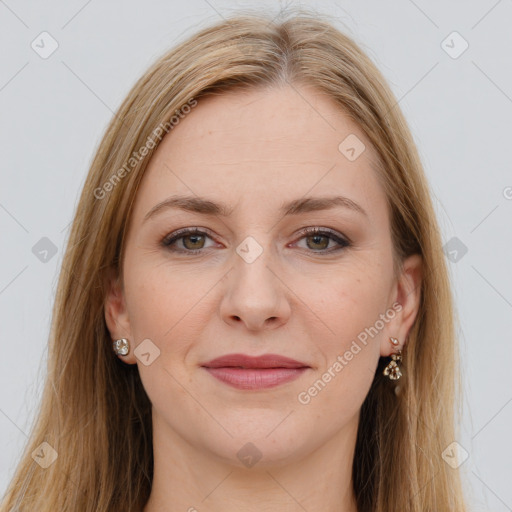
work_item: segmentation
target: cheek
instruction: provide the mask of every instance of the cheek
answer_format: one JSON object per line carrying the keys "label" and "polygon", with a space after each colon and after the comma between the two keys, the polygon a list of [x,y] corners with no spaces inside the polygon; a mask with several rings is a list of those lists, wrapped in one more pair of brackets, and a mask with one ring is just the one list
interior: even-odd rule
{"label": "cheek", "polygon": [[195,329],[200,329],[200,322],[190,322],[190,318],[198,315],[204,307],[201,301],[206,299],[209,286],[205,280],[196,279],[191,283],[191,277],[159,265],[150,268],[142,266],[131,266],[131,271],[126,275],[125,286],[126,296],[130,298],[128,306],[130,322],[132,333],[137,342],[147,338],[151,339],[160,349],[163,359],[170,352],[174,353],[184,351],[188,343],[186,338],[193,339]]}
{"label": "cheek", "polygon": [[[312,300],[308,304],[321,321],[315,322],[317,333],[309,331],[311,339],[315,341],[316,348],[322,353],[322,367],[318,368],[318,375],[308,385],[312,386],[306,392],[305,399],[317,400],[317,407],[335,408],[350,415],[360,407],[370,387],[380,355],[380,340],[384,334],[382,329],[372,330],[376,324],[382,327],[381,315],[386,313],[387,283],[384,279],[385,271],[379,274],[366,265],[367,273],[358,268],[334,273],[319,286],[314,287],[314,293],[307,296]],[[309,281],[303,281],[302,286],[312,285]]]}
{"label": "cheek", "polygon": [[330,296],[329,303],[320,310],[321,319],[329,326],[328,334],[314,338],[316,348],[322,355],[322,363],[302,390],[302,395],[298,397],[300,404],[310,403],[312,407],[326,414],[336,411],[333,428],[338,427],[350,419],[360,408],[371,386],[380,355],[380,335],[369,335],[368,327],[373,325],[379,317],[381,301],[374,296],[370,297],[359,287],[357,293],[352,293],[346,289]]}
{"label": "cheek", "polygon": [[132,299],[131,303],[133,307],[129,312],[132,323],[139,325],[150,323],[157,331],[159,335],[163,335],[183,318],[195,305],[200,306],[201,301],[207,298],[208,292],[215,283],[215,277],[204,273],[197,272],[197,268],[186,268],[175,265],[160,256],[156,262],[154,257],[145,257],[142,253],[138,258],[134,258],[132,262],[127,261],[126,288],[126,295]]}
{"label": "cheek", "polygon": [[192,385],[191,376],[185,364],[187,355],[204,326],[204,316],[212,313],[206,311],[208,304],[208,291],[212,286],[203,279],[195,278],[193,286],[190,279],[182,273],[158,265],[150,267],[132,267],[131,272],[126,275],[125,289],[127,297],[131,298],[129,305],[129,314],[132,334],[138,344],[149,338],[158,350],[158,356],[147,366],[140,361],[136,361],[144,388],[151,400],[158,408],[165,407],[172,395],[174,405],[183,407],[191,400],[187,390]]}
{"label": "cheek", "polygon": [[381,277],[377,277],[367,268],[367,272],[347,268],[332,273],[326,278],[312,284],[310,279],[304,279],[297,285],[301,296],[306,298],[305,302],[316,315],[319,321],[316,325],[321,325],[325,338],[331,340],[335,348],[343,348],[344,345],[377,321],[380,314],[385,313],[387,294],[387,282]]}

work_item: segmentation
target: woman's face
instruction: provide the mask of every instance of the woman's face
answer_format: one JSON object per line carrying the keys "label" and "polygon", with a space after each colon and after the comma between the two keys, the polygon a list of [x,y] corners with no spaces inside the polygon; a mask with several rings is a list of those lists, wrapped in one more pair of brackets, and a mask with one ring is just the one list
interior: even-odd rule
{"label": "woman's face", "polygon": [[[124,291],[113,287],[107,301],[106,320],[113,338],[129,338],[132,349],[123,361],[137,364],[145,390],[152,402],[154,436],[174,446],[187,444],[200,452],[237,465],[248,465],[246,454],[261,465],[292,462],[324,446],[339,446],[339,440],[350,434],[355,440],[359,411],[372,383],[379,357],[393,352],[390,335],[403,343],[417,311],[418,262],[415,256],[406,261],[405,272],[397,281],[393,276],[392,247],[386,199],[371,163],[376,156],[363,132],[326,97],[306,87],[284,87],[231,93],[199,100],[197,106],[164,138],[150,162],[137,194],[127,236],[123,271]],[[260,355],[275,354],[299,361],[305,369],[206,369],[208,361],[230,354]],[[176,196],[187,196],[173,205],[154,207]],[[201,232],[194,235],[176,231],[193,228]],[[319,228],[317,235],[303,229]]]}

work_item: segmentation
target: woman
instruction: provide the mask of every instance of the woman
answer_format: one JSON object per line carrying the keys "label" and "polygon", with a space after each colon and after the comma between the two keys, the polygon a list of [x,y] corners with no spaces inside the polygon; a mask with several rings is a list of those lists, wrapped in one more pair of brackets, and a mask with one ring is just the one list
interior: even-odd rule
{"label": "woman", "polygon": [[76,212],[58,286],[49,349],[48,377],[35,427],[0,511],[189,511],[274,510],[414,512],[466,510],[458,471],[442,455],[456,438],[458,381],[452,298],[439,230],[424,173],[410,131],[381,73],[353,41],[317,15],[298,13],[277,23],[264,16],[240,15],[206,28],[160,58],[135,85],[110,124],[93,161]]}

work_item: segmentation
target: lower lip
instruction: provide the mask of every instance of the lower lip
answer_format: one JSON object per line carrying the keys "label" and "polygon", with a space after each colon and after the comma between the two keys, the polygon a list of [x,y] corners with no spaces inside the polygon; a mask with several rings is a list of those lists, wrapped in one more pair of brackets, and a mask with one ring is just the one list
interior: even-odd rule
{"label": "lower lip", "polygon": [[225,383],[238,389],[243,389],[250,390],[271,388],[291,381],[298,378],[308,367],[296,368],[278,368],[256,369],[238,368],[230,367],[212,368],[204,367],[212,376]]}

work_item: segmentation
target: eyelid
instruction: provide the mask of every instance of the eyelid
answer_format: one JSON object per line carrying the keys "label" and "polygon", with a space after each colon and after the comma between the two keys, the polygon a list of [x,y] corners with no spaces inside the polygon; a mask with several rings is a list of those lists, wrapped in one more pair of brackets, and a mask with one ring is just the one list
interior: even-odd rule
{"label": "eyelid", "polygon": [[352,241],[345,235],[341,233],[334,229],[326,227],[319,227],[315,226],[313,227],[309,227],[301,229],[298,233],[301,237],[307,235],[322,234],[326,234],[331,235],[333,239],[337,241],[347,245],[347,246],[352,244]]}
{"label": "eyelid", "polygon": [[[210,238],[215,239],[216,235],[215,236],[210,229],[202,227],[196,226],[190,226],[192,227],[181,228],[174,231],[170,233],[163,238],[161,243],[165,246],[167,246],[173,241],[177,240],[186,236],[196,234],[200,235],[205,234],[209,236]],[[191,253],[194,251],[185,251]]]}
{"label": "eyelid", "polygon": [[215,236],[211,230],[207,228],[198,226],[191,226],[189,227],[181,228],[174,231],[165,236],[164,240],[170,239],[183,234],[192,234],[195,232],[203,232],[211,236]]}

